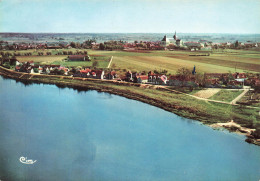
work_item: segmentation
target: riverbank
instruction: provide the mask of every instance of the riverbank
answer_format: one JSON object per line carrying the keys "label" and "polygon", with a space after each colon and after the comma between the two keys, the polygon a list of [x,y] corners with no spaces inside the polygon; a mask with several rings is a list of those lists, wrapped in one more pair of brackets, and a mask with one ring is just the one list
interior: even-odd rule
{"label": "riverbank", "polygon": [[[198,120],[205,124],[211,125],[211,124],[227,122],[233,119],[237,123],[243,127],[251,129],[255,129],[256,124],[253,118],[254,117],[256,121],[259,116],[256,110],[240,106],[226,105],[214,102],[208,102],[204,100],[199,100],[189,96],[179,93],[170,91],[159,87],[153,86],[146,87],[138,84],[123,82],[118,82],[96,79],[86,79],[52,75],[45,75],[21,73],[0,67],[0,75],[26,83],[41,83],[54,84],[60,87],[69,87],[81,90],[94,90],[122,96],[131,99],[137,100],[163,109],[174,113],[180,116],[192,119]],[[252,143],[260,145],[251,134],[249,135],[253,141]]]}

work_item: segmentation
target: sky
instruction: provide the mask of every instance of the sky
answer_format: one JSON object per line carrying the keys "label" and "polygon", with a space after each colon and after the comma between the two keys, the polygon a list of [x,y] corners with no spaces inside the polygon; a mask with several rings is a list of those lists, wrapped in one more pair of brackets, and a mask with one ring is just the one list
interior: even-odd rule
{"label": "sky", "polygon": [[0,0],[0,32],[51,33],[172,33],[175,31],[182,33],[225,33],[248,34],[260,34],[260,0]]}

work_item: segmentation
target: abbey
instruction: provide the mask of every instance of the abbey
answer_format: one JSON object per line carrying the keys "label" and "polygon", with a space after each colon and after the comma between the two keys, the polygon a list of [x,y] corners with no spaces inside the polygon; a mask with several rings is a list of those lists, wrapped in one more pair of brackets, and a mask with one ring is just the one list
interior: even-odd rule
{"label": "abbey", "polygon": [[175,33],[173,37],[174,38],[167,38],[167,35],[165,35],[161,42],[161,45],[165,47],[171,44],[172,44],[179,47],[183,46],[183,42],[182,40],[177,38],[176,31],[175,32]]}

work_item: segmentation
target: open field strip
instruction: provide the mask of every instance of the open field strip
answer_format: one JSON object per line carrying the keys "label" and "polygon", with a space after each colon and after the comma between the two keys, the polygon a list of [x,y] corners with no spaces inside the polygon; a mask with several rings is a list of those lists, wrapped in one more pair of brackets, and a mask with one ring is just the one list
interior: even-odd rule
{"label": "open field strip", "polygon": [[23,62],[27,61],[42,62],[47,62],[45,63],[49,62],[48,63],[56,61],[62,61],[65,57],[66,59],[67,55],[51,55],[47,56],[19,56],[15,57],[20,61]]}
{"label": "open field strip", "polygon": [[[204,63],[210,65],[214,65],[224,67],[222,68],[233,72],[235,71],[235,67],[238,69],[244,70],[258,72],[256,71],[260,70],[260,64],[241,62],[227,60],[219,59],[215,57],[215,58],[209,56],[205,57],[179,57],[178,55],[178,59],[180,59],[184,61],[191,61],[195,63]],[[175,58],[174,55],[172,58],[176,59]],[[260,62],[260,59],[259,60]]]}
{"label": "open field strip", "polygon": [[213,96],[215,94],[221,90],[219,89],[210,88],[210,89],[201,90],[194,94],[193,95],[198,97],[205,98],[209,98]]}
{"label": "open field strip", "polygon": [[259,54],[259,58],[246,58],[246,60],[245,62],[245,58],[241,57],[234,56],[228,55],[212,55],[207,57],[210,59],[217,59],[221,61],[222,60],[233,62],[244,63],[254,64],[259,65],[260,63],[260,56]]}
{"label": "open field strip", "polygon": [[[168,70],[168,73],[176,73],[177,70],[182,67],[186,67],[187,68],[192,69],[195,64],[196,67],[197,72],[202,72],[221,73],[230,71],[234,71],[234,67],[224,67],[219,65],[215,65],[187,60],[175,59],[177,58],[161,57],[158,56],[154,57],[142,56],[134,57],[130,56],[120,57],[115,56],[114,58],[114,62],[118,67],[122,68],[129,69],[133,68],[138,71],[142,71],[143,70],[148,71],[158,69],[156,70],[164,69]],[[243,72],[243,70],[237,68],[237,71],[239,71]]]}
{"label": "open field strip", "polygon": [[[192,57],[188,54],[194,54],[194,52],[180,51],[150,51],[150,53],[125,52],[121,51],[107,51],[103,52],[99,51],[93,51],[92,49],[92,53],[103,55],[113,55],[117,61],[115,66],[128,69],[134,67],[138,70],[142,67],[145,67],[145,64],[142,63],[146,61],[146,69],[142,69],[147,71],[149,66],[149,69],[156,69],[157,66],[160,69],[165,69],[172,73],[176,72],[177,69],[184,66],[187,67],[193,67],[194,63],[198,67],[200,66],[202,72],[217,72],[219,73],[232,71],[230,72],[240,71],[238,72],[250,71],[257,72],[260,66],[260,58],[245,58],[233,56],[229,57],[231,55],[219,54],[213,54],[209,56],[201,57]],[[136,58],[142,65],[138,68],[136,65]],[[143,60],[147,59],[148,61]],[[169,60],[173,59],[174,61]],[[171,63],[167,65],[167,63]]]}

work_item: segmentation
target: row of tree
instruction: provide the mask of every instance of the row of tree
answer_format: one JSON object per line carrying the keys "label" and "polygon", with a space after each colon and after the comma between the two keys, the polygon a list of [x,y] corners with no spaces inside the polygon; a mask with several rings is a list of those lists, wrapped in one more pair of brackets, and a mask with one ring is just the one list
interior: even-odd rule
{"label": "row of tree", "polygon": [[[16,52],[12,53],[8,52],[0,52],[0,55],[2,55],[2,57],[6,57],[19,56],[32,56],[32,52],[24,53]],[[55,55],[86,55],[89,53],[86,51],[75,51],[77,52],[69,51],[57,51],[59,52],[55,53]],[[44,55],[44,52],[41,51],[36,55],[40,56],[47,55],[51,55],[54,53],[50,52],[46,52]]]}

